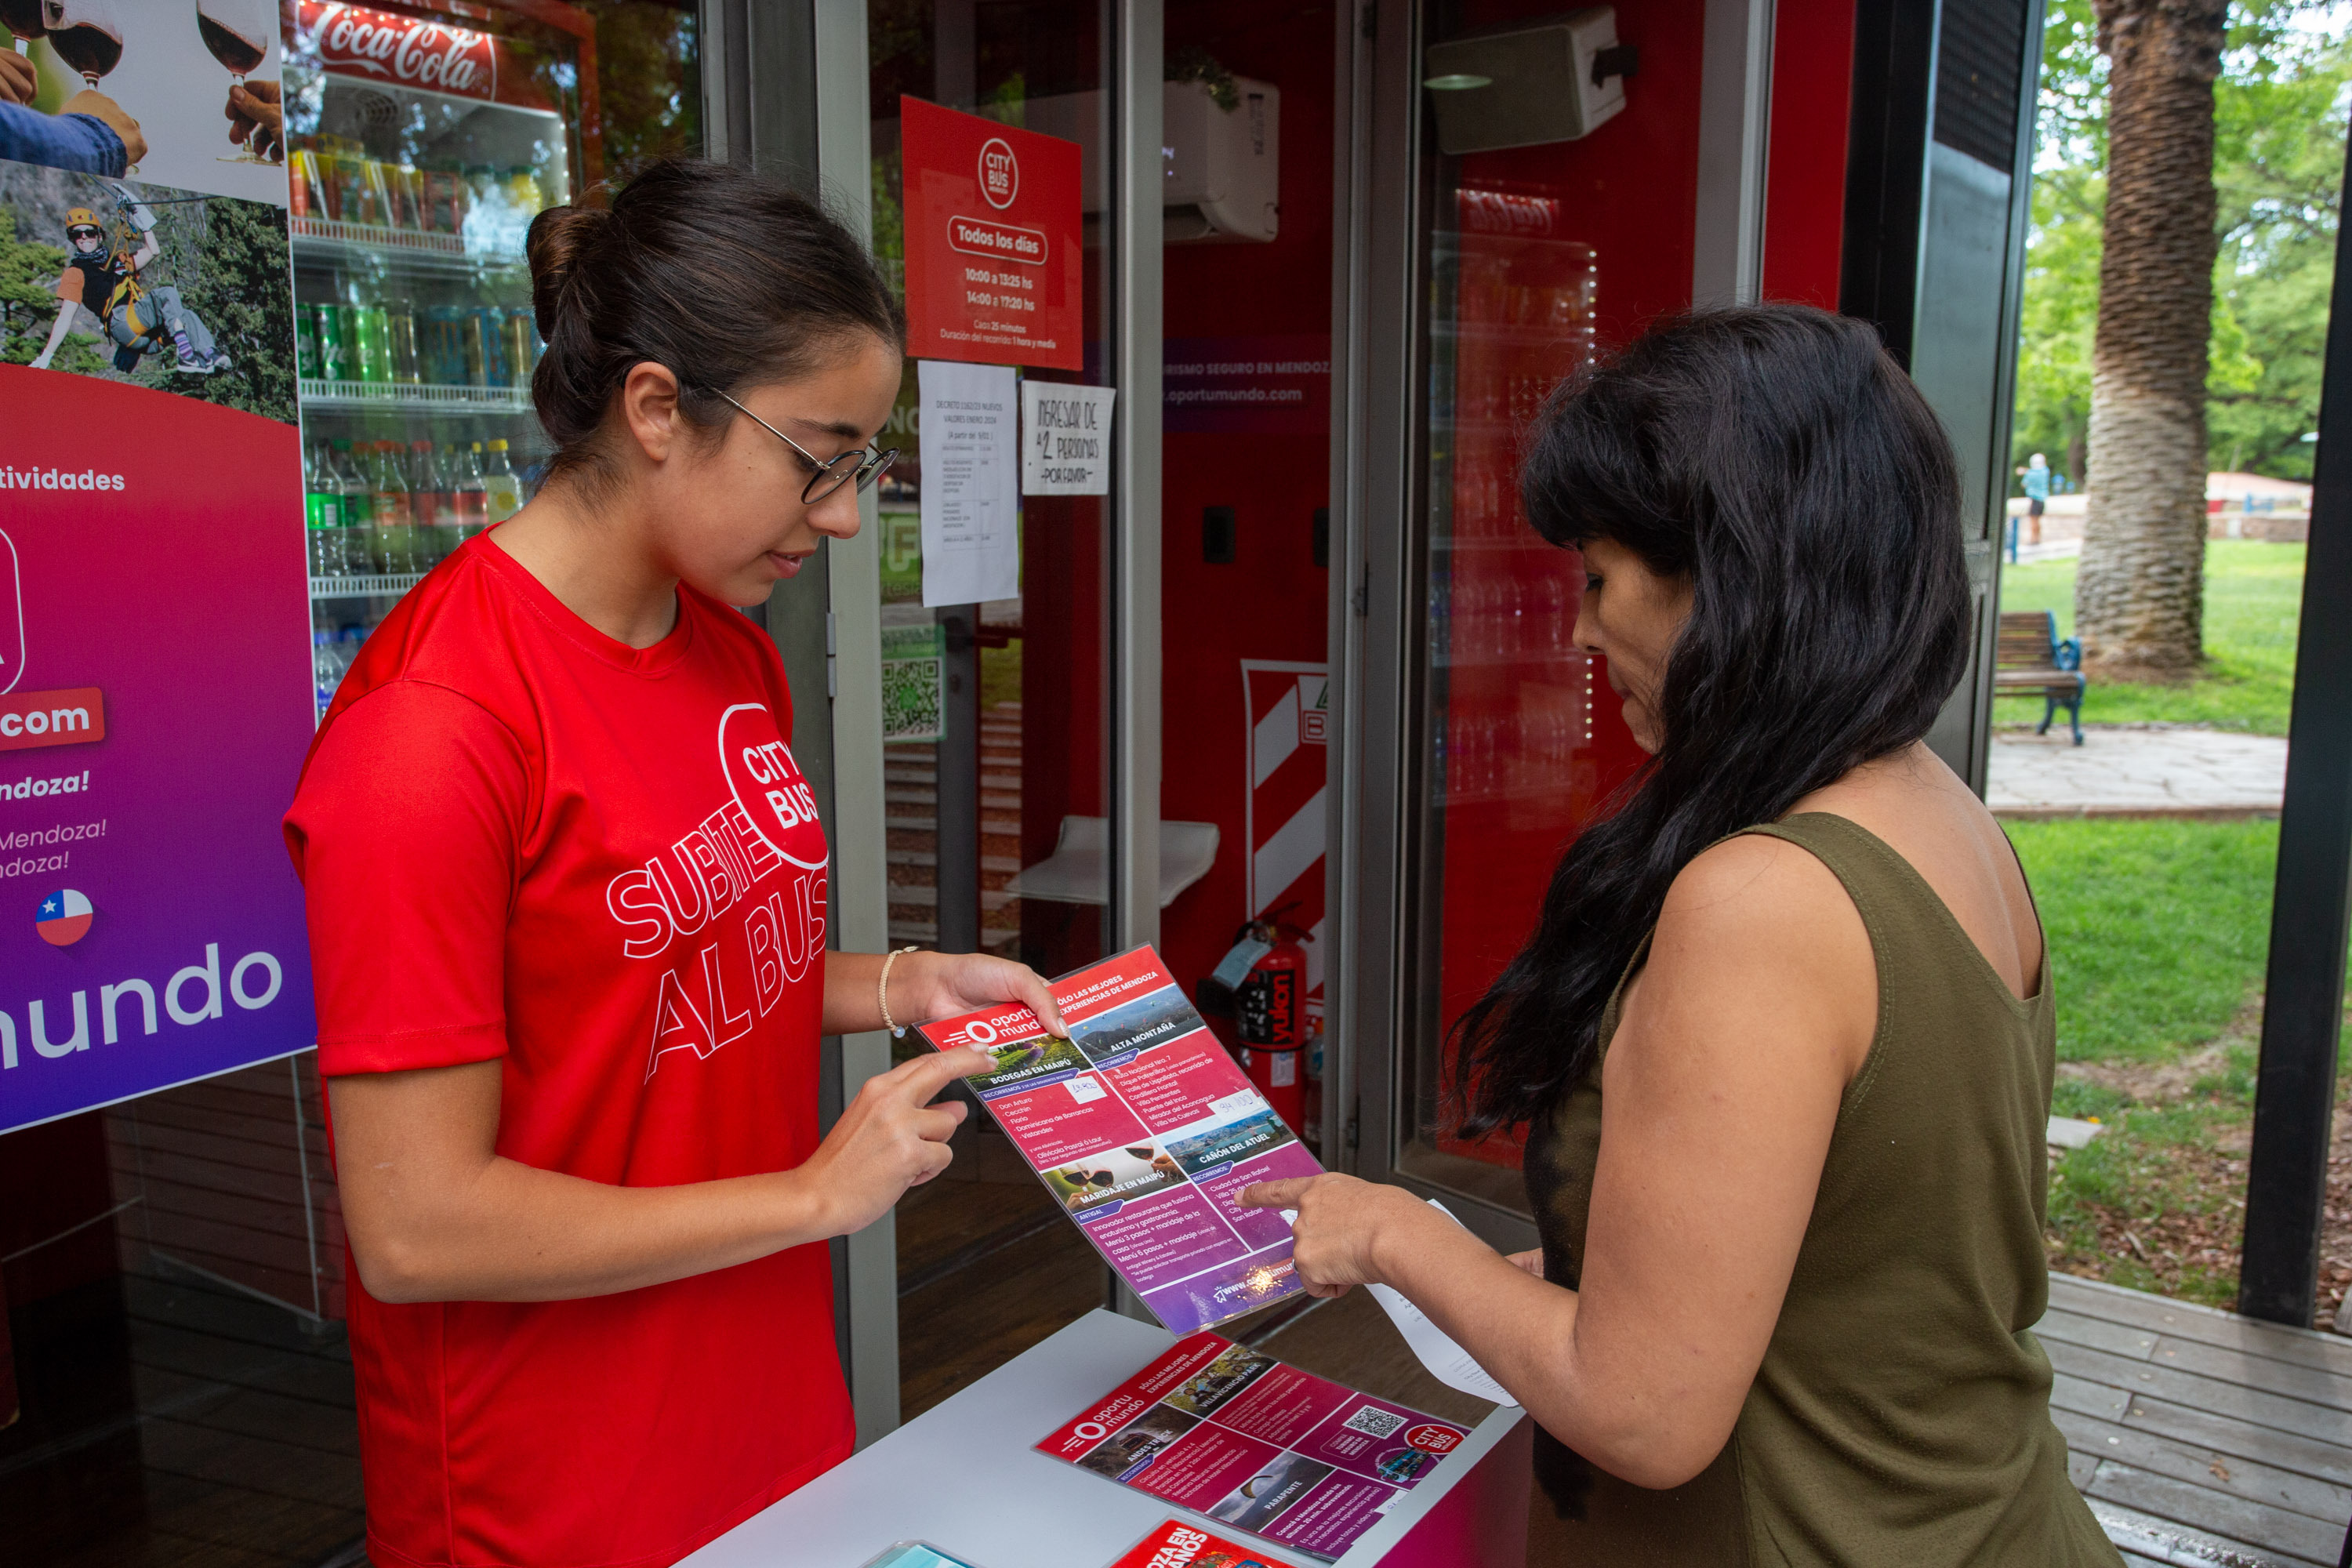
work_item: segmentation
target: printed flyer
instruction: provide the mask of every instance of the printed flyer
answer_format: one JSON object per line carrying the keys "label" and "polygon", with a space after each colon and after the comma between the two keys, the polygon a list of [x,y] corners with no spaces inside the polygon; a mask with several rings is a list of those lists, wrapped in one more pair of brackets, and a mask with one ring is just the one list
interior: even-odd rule
{"label": "printed flyer", "polygon": [[1253,1549],[1232,1542],[1176,1521],[1164,1521],[1109,1568],[1287,1568],[1285,1564],[1266,1559]]}
{"label": "printed flyer", "polygon": [[1432,1474],[1469,1436],[1465,1428],[1316,1377],[1213,1333],[1200,1332],[1182,1341],[1037,1447],[1039,1451],[1323,1561],[1335,1561],[1407,1491]]}
{"label": "printed flyer", "polygon": [[967,1080],[1057,1199],[1164,1325],[1178,1335],[1215,1325],[1299,1292],[1287,1224],[1276,1210],[1241,1208],[1234,1200],[1251,1183],[1320,1173],[1320,1166],[1251,1084],[1171,977],[1156,952],[1146,946],[1057,980],[1054,993],[1072,1037],[1053,1037],[1028,1007],[1000,1006],[919,1026],[924,1038],[941,1051],[972,1044],[992,1053],[997,1069]]}

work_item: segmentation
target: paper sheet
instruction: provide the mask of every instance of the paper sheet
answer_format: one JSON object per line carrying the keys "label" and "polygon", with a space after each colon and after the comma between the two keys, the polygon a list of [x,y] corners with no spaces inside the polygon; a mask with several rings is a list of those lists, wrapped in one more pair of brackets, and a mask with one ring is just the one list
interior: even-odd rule
{"label": "paper sheet", "polygon": [[[1517,1402],[1458,1344],[1410,1301],[1388,1286],[1375,1284],[1366,1287],[1389,1315],[1413,1352],[1430,1373],[1449,1386],[1498,1405],[1516,1405]],[[1430,1205],[1451,1219],[1454,1218],[1444,1205],[1431,1198]]]}
{"label": "paper sheet", "polygon": [[1010,367],[922,360],[918,366],[921,462],[922,604],[929,608],[1011,598],[1019,593],[1019,406],[1016,373]]}

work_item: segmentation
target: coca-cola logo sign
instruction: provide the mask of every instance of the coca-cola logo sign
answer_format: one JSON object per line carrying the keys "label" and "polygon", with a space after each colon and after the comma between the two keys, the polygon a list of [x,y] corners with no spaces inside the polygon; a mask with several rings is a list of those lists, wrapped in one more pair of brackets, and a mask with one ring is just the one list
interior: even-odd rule
{"label": "coca-cola logo sign", "polygon": [[361,74],[383,81],[479,100],[492,100],[496,93],[497,47],[489,35],[436,22],[325,0],[303,0],[299,12],[300,36],[322,66],[341,72]]}
{"label": "coca-cola logo sign", "polygon": [[1466,187],[1456,192],[1462,228],[1467,232],[1545,237],[1554,233],[1561,205],[1557,198]]}

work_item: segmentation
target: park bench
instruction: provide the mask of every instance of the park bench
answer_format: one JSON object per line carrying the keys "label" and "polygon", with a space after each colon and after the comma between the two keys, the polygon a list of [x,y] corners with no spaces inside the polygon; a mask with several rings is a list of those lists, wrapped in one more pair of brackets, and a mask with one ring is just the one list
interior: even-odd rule
{"label": "park bench", "polygon": [[2061,705],[2069,710],[2074,745],[2084,741],[2079,712],[2087,680],[2081,670],[2081,650],[2078,639],[2057,637],[2054,615],[2048,611],[2001,612],[1999,621],[1994,696],[2042,696],[2046,710],[2036,733],[2045,733]]}

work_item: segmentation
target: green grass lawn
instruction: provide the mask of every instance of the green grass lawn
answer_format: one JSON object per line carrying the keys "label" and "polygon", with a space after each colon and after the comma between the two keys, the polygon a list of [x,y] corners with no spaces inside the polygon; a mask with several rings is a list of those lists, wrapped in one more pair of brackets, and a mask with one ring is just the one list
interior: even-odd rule
{"label": "green grass lawn", "polygon": [[2057,1003],[2060,1060],[2088,1066],[2058,1079],[2053,1106],[2059,1114],[2098,1120],[2106,1130],[2086,1148],[2062,1154],[2052,1173],[2047,1216],[2054,1267],[2211,1305],[2229,1305],[2235,1294],[2255,1055],[2242,1027],[2210,1065],[2182,1069],[2175,1064],[2226,1035],[2263,984],[2277,842],[2277,823],[2109,819],[2007,822],[2042,914]]}
{"label": "green grass lawn", "polygon": [[[2093,680],[2084,702],[2084,723],[2157,721],[2188,722],[2259,733],[2286,733],[2305,547],[2243,541],[2213,541],[2207,546],[2204,637],[2208,670],[2185,687],[2133,686]],[[2000,567],[2000,605],[2003,610],[2049,610],[2056,613],[2061,637],[2072,636],[2076,560],[2071,558]],[[2040,722],[2039,697],[2001,699],[1995,706],[1996,723]]]}
{"label": "green grass lawn", "polygon": [[2032,881],[2046,932],[2058,1002],[2059,1053],[2062,1059],[2163,1061],[2213,1040],[2263,980],[2278,834],[2276,821],[2218,822],[2095,818],[2009,822],[2005,825]]}

